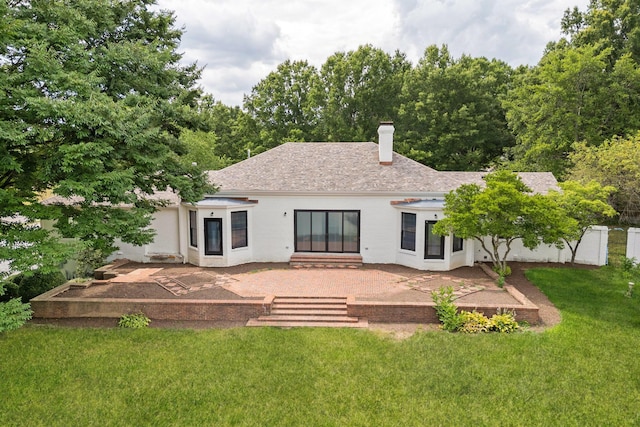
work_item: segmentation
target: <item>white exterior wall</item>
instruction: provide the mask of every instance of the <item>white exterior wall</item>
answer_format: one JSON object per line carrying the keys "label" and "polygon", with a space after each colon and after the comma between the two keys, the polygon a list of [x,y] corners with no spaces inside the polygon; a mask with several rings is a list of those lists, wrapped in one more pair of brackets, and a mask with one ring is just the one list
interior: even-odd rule
{"label": "white exterior wall", "polygon": [[627,234],[626,257],[631,259],[635,258],[636,262],[640,262],[640,228],[629,228]]}
{"label": "white exterior wall", "polygon": [[[183,247],[187,250],[183,253],[185,262],[204,267],[219,267],[232,266],[255,261],[253,255],[254,241],[253,232],[255,228],[253,224],[253,206],[215,207],[199,207],[183,205],[181,209],[183,243]],[[222,218],[222,255],[205,255],[205,237],[204,218]],[[231,234],[231,213],[236,211],[247,211],[248,246],[232,249]],[[189,223],[189,210],[197,211],[197,247],[190,246]]]}
{"label": "white exterior wall", "polygon": [[180,248],[180,228],[178,225],[178,219],[179,211],[177,207],[160,208],[155,214],[149,228],[155,229],[156,235],[153,242],[147,245],[137,246],[117,240],[115,243],[119,250],[112,254],[108,260],[123,258],[138,262],[147,262],[162,261],[161,258],[153,259],[154,256],[171,256],[180,261],[182,260]]}
{"label": "white exterior wall", "polygon": [[260,201],[255,207],[252,237],[254,242],[254,260],[258,262],[288,262],[295,249],[294,244],[294,210],[360,210],[360,252],[364,263],[395,263],[395,248],[399,246],[399,241],[396,246],[396,237],[399,231],[395,229],[397,211],[391,205],[392,197],[350,196],[250,196]]}
{"label": "white exterior wall", "polygon": [[[296,210],[354,210],[360,212],[360,253],[364,263],[400,264],[423,270],[445,271],[465,265],[473,265],[473,244],[466,242],[462,251],[451,255],[452,239],[445,237],[445,260],[424,260],[424,222],[442,217],[441,209],[436,210],[403,208],[390,204],[403,198],[398,196],[344,195],[279,195],[245,194],[249,199],[256,200],[256,204],[244,207],[207,207],[183,205],[181,211],[183,241],[189,239],[188,210],[197,210],[198,238],[198,247],[189,246],[183,252],[186,262],[201,266],[218,267],[235,265],[250,262],[288,262],[295,251],[294,220]],[[223,238],[223,255],[204,255],[204,218],[222,218]],[[247,210],[249,247],[230,249],[230,213],[237,210]],[[417,213],[416,252],[400,250],[401,212],[413,212]]]}

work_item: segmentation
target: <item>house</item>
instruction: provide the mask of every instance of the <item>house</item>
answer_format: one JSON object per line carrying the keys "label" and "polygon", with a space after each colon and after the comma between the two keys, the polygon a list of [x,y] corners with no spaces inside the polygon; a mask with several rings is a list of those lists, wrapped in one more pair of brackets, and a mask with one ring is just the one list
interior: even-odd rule
{"label": "house", "polygon": [[[379,143],[287,143],[223,169],[209,172],[210,181],[219,187],[219,191],[194,204],[183,203],[172,193],[163,194],[171,203],[156,214],[152,225],[158,233],[155,242],[142,248],[121,243],[120,250],[114,257],[124,257],[141,262],[174,261],[206,267],[221,267],[253,262],[288,262],[292,260],[318,262],[328,258],[367,263],[392,263],[423,270],[444,271],[486,260],[487,256],[476,242],[451,236],[437,236],[432,233],[433,226],[443,215],[444,195],[465,183],[482,183],[483,172],[440,172],[393,152],[393,123],[383,121],[379,128]],[[566,250],[544,246],[533,252],[523,247],[512,248],[511,259],[520,260],[562,262],[569,259]],[[520,173],[522,180],[535,192],[544,193],[558,184],[551,173]],[[604,263],[601,248],[594,257],[592,244],[585,242],[582,259],[589,263]]]}

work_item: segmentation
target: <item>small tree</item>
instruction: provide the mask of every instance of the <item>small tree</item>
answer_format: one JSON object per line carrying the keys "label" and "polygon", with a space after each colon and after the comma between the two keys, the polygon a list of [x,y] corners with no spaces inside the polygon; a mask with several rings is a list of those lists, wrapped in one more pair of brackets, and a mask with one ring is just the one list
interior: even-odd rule
{"label": "small tree", "polygon": [[610,186],[602,186],[599,182],[593,181],[583,184],[577,181],[567,181],[560,184],[562,192],[551,191],[548,196],[561,208],[566,216],[575,220],[567,230],[567,234],[562,238],[571,251],[571,264],[574,264],[578,248],[588,228],[606,218],[610,218],[616,215],[616,211],[606,202],[611,193],[615,191],[615,188]]}
{"label": "small tree", "polygon": [[503,276],[507,274],[507,259],[514,241],[520,239],[525,247],[532,250],[544,243],[563,247],[562,238],[573,221],[564,216],[561,209],[549,198],[540,194],[534,194],[514,172],[498,171],[486,175],[484,179],[487,184],[484,188],[476,184],[465,184],[445,196],[444,218],[435,225],[434,232],[443,235],[452,233],[461,238],[472,238],[478,241],[483,249],[489,256],[496,271]]}

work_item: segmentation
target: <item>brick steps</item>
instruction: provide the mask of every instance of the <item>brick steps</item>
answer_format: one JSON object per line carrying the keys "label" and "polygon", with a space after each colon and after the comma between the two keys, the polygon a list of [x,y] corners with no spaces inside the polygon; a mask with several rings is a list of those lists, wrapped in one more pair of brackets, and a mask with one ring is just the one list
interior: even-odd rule
{"label": "brick steps", "polygon": [[305,253],[294,253],[290,259],[290,265],[294,266],[317,267],[324,267],[328,266],[337,267],[358,267],[362,266],[362,256],[357,254],[327,254]]}
{"label": "brick steps", "polygon": [[368,321],[365,319],[359,319],[357,323],[326,322],[316,322],[282,321],[270,321],[251,319],[247,322],[246,326],[251,327],[262,327],[266,326],[286,328],[297,327],[318,327],[341,328],[368,328]]}
{"label": "brick steps", "polygon": [[368,327],[368,320],[347,316],[347,309],[346,298],[325,298],[303,297],[276,297],[273,301],[270,314],[251,319],[247,322],[246,326],[306,327],[342,327],[363,328]]}

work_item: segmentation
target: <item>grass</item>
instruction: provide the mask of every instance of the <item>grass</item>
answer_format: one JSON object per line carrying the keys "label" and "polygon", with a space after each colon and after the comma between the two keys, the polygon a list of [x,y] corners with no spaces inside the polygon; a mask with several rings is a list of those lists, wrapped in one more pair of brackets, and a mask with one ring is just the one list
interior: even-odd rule
{"label": "grass", "polygon": [[541,269],[530,271],[528,276],[562,309],[563,323],[542,333],[468,336],[441,332],[421,332],[402,342],[366,330],[240,328],[224,330],[174,330],[76,329],[29,326],[0,337],[0,425],[103,425],[233,425],[242,426],[267,425],[377,426],[416,425],[639,425],[640,417],[640,295],[625,299],[626,284],[610,266],[599,270]]}

